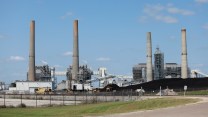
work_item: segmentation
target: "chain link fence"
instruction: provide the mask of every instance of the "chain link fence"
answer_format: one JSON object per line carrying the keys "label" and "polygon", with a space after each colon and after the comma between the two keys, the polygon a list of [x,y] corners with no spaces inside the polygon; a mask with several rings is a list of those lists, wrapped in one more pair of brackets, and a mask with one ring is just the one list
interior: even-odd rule
{"label": "chain link fence", "polygon": [[129,91],[123,91],[115,92],[117,91],[109,92],[98,92],[94,93],[84,92],[78,92],[71,94],[47,94],[42,95],[34,94],[0,94],[0,106],[3,107],[44,107],[53,106],[70,105],[89,104],[95,103],[106,102],[124,101],[139,100],[142,95],[142,94],[131,90]]}
{"label": "chain link fence", "polygon": [[[111,92],[75,92],[72,94],[51,94],[45,95],[47,94],[42,95],[34,94],[0,94],[0,107],[43,107],[54,106],[71,105],[88,104],[104,102],[126,101],[140,100],[142,96],[167,96],[165,95],[171,96],[169,95],[174,96],[195,95],[208,96],[208,89],[190,88],[185,92],[184,89],[166,89],[159,88],[156,90],[148,90],[144,92],[136,92],[135,90],[127,89],[129,90],[115,91],[115,90]],[[173,92],[175,93],[170,93]]]}

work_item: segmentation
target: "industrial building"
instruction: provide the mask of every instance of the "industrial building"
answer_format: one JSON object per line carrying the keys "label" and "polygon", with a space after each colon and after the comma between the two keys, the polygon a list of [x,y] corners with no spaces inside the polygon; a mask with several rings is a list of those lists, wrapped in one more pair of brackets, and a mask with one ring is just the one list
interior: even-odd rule
{"label": "industrial building", "polygon": [[0,81],[0,91],[3,90],[7,89],[6,88],[6,87],[5,83]]}
{"label": "industrial building", "polygon": [[[17,81],[15,82],[9,87],[9,91],[15,91],[17,93],[35,93],[35,89],[36,90],[39,88],[46,88],[52,90],[55,88],[55,76],[53,80],[51,74],[51,70],[48,65],[40,66],[35,66],[35,22],[33,19],[30,24],[30,41],[29,58],[29,70],[27,74],[27,81]],[[55,70],[55,68],[53,71],[54,74]]]}
{"label": "industrial building", "polygon": [[14,93],[29,94],[32,94],[36,92],[34,91],[41,87],[42,88],[50,89],[54,89],[54,84],[51,82],[44,81],[46,82],[35,81],[31,82],[32,81],[16,81],[14,85],[15,86],[10,86],[9,89],[9,91],[12,91]]}
{"label": "industrial building", "polygon": [[146,69],[146,63],[140,63],[136,65],[133,67],[133,77],[134,81],[141,82],[146,82],[146,71],[147,67]]}
{"label": "industrial building", "polygon": [[181,78],[181,65],[179,65],[176,63],[167,63],[165,64],[164,77],[167,78]]}
{"label": "industrial building", "polygon": [[182,42],[181,57],[181,66],[175,63],[168,63],[164,64],[164,55],[157,47],[157,49],[154,55],[154,65],[152,65],[152,45],[151,36],[151,32],[147,32],[147,45],[146,43],[147,51],[147,62],[145,63],[141,63],[137,65],[134,66],[132,72],[133,70],[133,78],[135,81],[144,82],[148,82],[154,80],[152,79],[157,80],[165,78],[181,78],[185,79],[189,77],[190,77],[190,70],[188,67],[187,54],[187,50],[186,33],[186,29],[184,28],[182,29],[181,30],[181,38]]}
{"label": "industrial building", "polygon": [[154,54],[154,80],[158,80],[164,78],[164,54],[159,50],[159,46],[158,48],[157,46],[156,51]]}
{"label": "industrial building", "polygon": [[[147,32],[146,37],[146,63],[140,63],[133,67],[133,77],[134,81],[141,83],[145,82],[149,82],[154,80],[158,80],[166,78],[181,78],[185,79],[189,77],[190,71],[188,67],[187,56],[186,33],[186,29],[182,29],[181,32],[182,43],[181,66],[176,63],[164,63],[164,54],[160,51],[159,46],[154,54],[154,64],[152,64],[152,43],[151,32]],[[33,19],[30,24],[30,38],[29,61],[29,69],[27,75],[27,81],[17,81],[8,89],[15,91],[29,91],[29,93],[34,93],[37,88],[48,88],[52,90],[56,88],[57,81],[55,75],[55,68],[50,68],[48,65],[38,66],[35,65],[35,22]],[[60,83],[58,89],[77,90],[85,90],[84,86],[88,87],[90,81],[92,83],[91,77],[93,73],[88,67],[87,65],[79,66],[79,49],[78,20],[74,20],[73,25],[73,48],[72,65],[63,73],[66,77],[66,80]],[[117,77],[116,81],[114,75],[107,75],[106,68],[99,68],[98,73],[99,76],[97,78],[99,81],[99,88],[101,82],[102,86],[109,84],[121,84],[118,86],[124,86],[125,84],[132,83],[132,81],[127,82],[126,78]]]}
{"label": "industrial building", "polygon": [[[154,64],[153,70],[153,74],[154,80],[157,80],[167,78],[181,78],[181,65],[179,65],[176,63],[165,63],[164,66],[164,68],[159,69],[154,67],[156,67]],[[142,82],[146,82],[146,63],[139,63],[139,64],[134,66],[133,69],[133,79],[136,81]],[[190,74],[190,70],[188,67],[188,74]],[[154,70],[159,70],[157,71]],[[161,77],[158,77],[159,76]]]}
{"label": "industrial building", "polygon": [[[88,65],[82,65],[84,66],[79,66],[79,71],[77,77],[77,82],[81,83],[85,83],[87,81],[85,80],[90,80],[91,79],[91,75],[94,73],[86,66]],[[72,67],[71,65],[68,69],[67,67],[67,74],[66,72],[67,80],[71,80],[72,78]]]}
{"label": "industrial building", "polygon": [[[152,67],[152,73],[154,80],[157,80],[167,78],[181,78],[181,65],[179,65],[176,63],[164,63],[164,53],[161,52],[158,46],[154,54],[154,65]],[[147,72],[147,68],[146,63],[139,63],[139,64],[134,66],[132,72],[133,70],[133,77],[134,81],[141,82],[146,82],[147,80],[147,75],[146,77]],[[190,70],[188,67],[188,74],[190,74]]]}
{"label": "industrial building", "polygon": [[[35,66],[35,81],[52,81],[56,82],[55,73],[54,75],[55,71],[55,68],[51,68],[47,65],[42,65],[44,66]],[[27,81],[29,81],[28,74],[27,75]]]}

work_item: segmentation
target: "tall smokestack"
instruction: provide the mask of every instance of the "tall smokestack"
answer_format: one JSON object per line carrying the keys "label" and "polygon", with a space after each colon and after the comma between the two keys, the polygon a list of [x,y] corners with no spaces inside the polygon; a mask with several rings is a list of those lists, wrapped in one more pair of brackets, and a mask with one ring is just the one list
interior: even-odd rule
{"label": "tall smokestack", "polygon": [[29,67],[28,80],[31,81],[35,81],[35,22],[33,19],[30,24],[30,44],[29,59]]}
{"label": "tall smokestack", "polygon": [[72,25],[74,25],[73,36],[74,40],[73,49],[73,59],[72,74],[72,81],[73,79],[76,83],[78,77],[79,65],[79,54],[78,39],[78,20],[74,20],[74,24]]}
{"label": "tall smokestack", "polygon": [[147,32],[147,64],[146,62],[147,72],[146,76],[147,78],[147,82],[152,81],[153,80],[152,73],[152,47],[151,36],[151,32]]}
{"label": "tall smokestack", "polygon": [[187,50],[186,35],[186,29],[182,29],[181,31],[182,35],[182,51],[181,58],[182,56],[181,67],[181,78],[185,79],[188,78],[188,71],[187,56]]}

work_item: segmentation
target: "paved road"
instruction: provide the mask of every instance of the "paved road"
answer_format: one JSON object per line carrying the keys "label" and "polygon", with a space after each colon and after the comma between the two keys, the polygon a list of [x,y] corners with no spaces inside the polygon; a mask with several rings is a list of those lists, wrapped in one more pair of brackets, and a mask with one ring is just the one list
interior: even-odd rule
{"label": "paved road", "polygon": [[184,106],[173,107],[161,109],[154,110],[142,111],[128,113],[112,115],[108,116],[103,116],[106,117],[208,117],[208,101],[207,103],[208,97],[204,100],[204,101],[199,103],[186,105]]}

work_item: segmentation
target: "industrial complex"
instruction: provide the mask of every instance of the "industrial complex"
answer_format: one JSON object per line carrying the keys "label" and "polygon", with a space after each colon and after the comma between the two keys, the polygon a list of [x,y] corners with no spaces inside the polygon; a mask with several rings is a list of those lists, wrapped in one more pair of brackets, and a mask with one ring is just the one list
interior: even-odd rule
{"label": "industrial complex", "polygon": [[[107,73],[107,68],[103,67],[98,69],[98,71],[93,71],[86,65],[79,66],[79,37],[78,20],[74,20],[73,25],[73,50],[72,63],[65,71],[61,72],[56,71],[56,69],[47,65],[39,66],[35,65],[35,22],[33,19],[30,24],[30,38],[29,61],[29,69],[27,73],[27,78],[25,78],[25,81],[16,81],[10,85],[8,91],[9,93],[32,94],[36,93],[41,90],[44,94],[46,91],[65,90],[66,92],[79,91],[91,91],[95,89],[101,89],[111,84],[115,84],[120,87],[125,87],[127,88],[131,85],[136,85],[140,86],[144,83],[148,83],[154,81],[163,81],[166,79],[184,79],[200,77],[200,76],[204,77],[208,77],[208,75],[204,74],[197,70],[191,70],[188,66],[187,48],[186,37],[186,28],[181,29],[181,40],[182,44],[181,57],[181,64],[173,63],[164,63],[165,55],[159,47],[157,47],[153,55],[152,52],[152,43],[151,32],[147,32],[146,49],[146,63],[139,63],[132,68],[132,72],[133,76],[112,75]],[[57,81],[57,76],[65,76],[67,79],[59,83]],[[4,83],[0,81],[0,90],[6,89]],[[166,81],[169,82],[169,80]]]}

